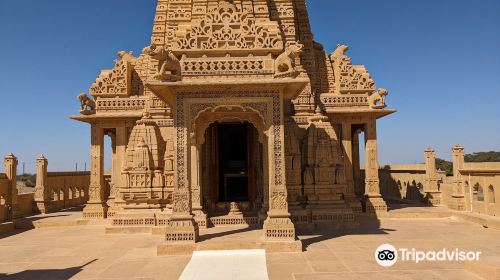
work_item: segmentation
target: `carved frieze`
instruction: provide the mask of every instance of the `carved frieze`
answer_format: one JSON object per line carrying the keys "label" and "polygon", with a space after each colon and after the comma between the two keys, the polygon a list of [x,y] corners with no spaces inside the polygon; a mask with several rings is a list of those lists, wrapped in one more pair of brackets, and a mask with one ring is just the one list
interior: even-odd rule
{"label": "carved frieze", "polygon": [[[177,37],[173,44],[173,50],[177,52],[201,51],[214,50],[236,51],[247,50],[258,50],[279,51],[283,49],[283,45],[277,22],[257,20],[249,11],[242,10],[233,3],[226,1],[220,1],[218,5],[214,7],[209,7],[207,13],[204,18],[197,20],[192,20],[191,27],[187,33]],[[184,14],[190,14],[185,11]]]}
{"label": "carved frieze", "polygon": [[102,70],[99,76],[92,85],[89,91],[92,96],[97,97],[106,97],[122,96],[122,97],[130,95],[131,83],[133,68],[132,64],[135,59],[131,53],[127,54],[123,52],[119,52],[120,59],[116,60],[114,68],[110,70]]}

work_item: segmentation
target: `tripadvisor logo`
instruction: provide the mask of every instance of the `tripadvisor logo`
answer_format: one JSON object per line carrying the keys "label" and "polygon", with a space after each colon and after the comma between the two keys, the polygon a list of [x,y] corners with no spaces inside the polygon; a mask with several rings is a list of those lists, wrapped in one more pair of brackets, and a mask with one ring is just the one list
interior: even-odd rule
{"label": "tripadvisor logo", "polygon": [[398,260],[403,261],[408,261],[417,263],[424,261],[478,261],[482,252],[478,251],[463,251],[458,249],[450,250],[444,249],[437,251],[420,251],[415,249],[401,248],[397,249],[393,246],[389,244],[384,244],[375,249],[375,259],[378,264],[384,267],[389,267],[394,265]]}
{"label": "tripadvisor logo", "polygon": [[380,266],[387,267],[393,266],[397,261],[398,257],[397,251],[395,247],[389,244],[383,244],[376,249],[375,254],[375,259]]}

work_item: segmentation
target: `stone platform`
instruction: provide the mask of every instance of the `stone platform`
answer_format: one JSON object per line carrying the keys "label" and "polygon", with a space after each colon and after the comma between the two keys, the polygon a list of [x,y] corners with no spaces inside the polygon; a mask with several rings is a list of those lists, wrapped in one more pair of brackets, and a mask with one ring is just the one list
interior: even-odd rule
{"label": "stone platform", "polygon": [[[362,217],[359,228],[315,231],[298,231],[298,237],[302,243],[302,252],[277,252],[261,243],[261,230],[254,227],[217,227],[200,231],[200,241],[185,255],[157,255],[165,245],[164,236],[148,234],[106,234],[105,229],[109,224],[92,222],[81,224],[81,212],[71,211],[36,216],[22,220],[15,224],[33,224],[34,230],[21,229],[0,235],[0,279],[178,279],[191,257],[188,253],[193,250],[205,250],[266,249],[266,261],[268,274],[270,279],[389,279],[498,279],[500,268],[500,230],[457,218],[452,211],[447,218],[440,207],[402,207],[391,209],[387,218],[377,219],[373,217]],[[482,252],[480,261],[457,262],[451,261],[436,262],[424,261],[419,263],[399,261],[392,267],[386,268],[379,266],[374,259],[374,251],[380,244],[393,244],[397,248],[415,248],[422,251],[447,249],[452,250],[456,248]]]}
{"label": "stone platform", "polygon": [[219,250],[230,250],[253,249],[264,249],[268,252],[302,252],[302,246],[301,241],[298,240],[293,242],[265,242],[263,239],[263,230],[257,227],[243,227],[217,227],[201,230],[199,242],[192,244],[183,244],[169,245],[165,244],[159,245],[157,251],[158,255],[183,255],[190,254],[194,251]]}

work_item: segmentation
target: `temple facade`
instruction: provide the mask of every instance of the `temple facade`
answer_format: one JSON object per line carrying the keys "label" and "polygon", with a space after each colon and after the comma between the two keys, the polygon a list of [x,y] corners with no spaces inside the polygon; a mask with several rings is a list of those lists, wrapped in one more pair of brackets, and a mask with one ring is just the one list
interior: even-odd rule
{"label": "temple facade", "polygon": [[[305,0],[158,0],[151,43],[137,56],[130,52],[120,51],[112,69],[102,70],[88,92],[78,95],[81,106],[80,114],[71,118],[91,124],[91,175],[88,201],[83,214],[85,219],[111,219],[110,231],[138,231],[152,228],[165,234],[167,244],[196,243],[201,228],[217,226],[244,225],[262,226],[264,241],[296,243],[296,229],[336,228],[356,226],[359,215],[383,215],[388,209],[380,194],[376,125],[377,119],[396,111],[386,109],[387,90],[377,87],[364,66],[354,65],[347,53],[348,47],[340,44],[333,53],[327,53],[320,44],[313,40]],[[104,138],[107,134],[111,138],[112,169],[108,179],[104,171]],[[360,172],[360,148],[364,149],[365,173]],[[360,143],[359,133],[364,133],[364,143]]]}

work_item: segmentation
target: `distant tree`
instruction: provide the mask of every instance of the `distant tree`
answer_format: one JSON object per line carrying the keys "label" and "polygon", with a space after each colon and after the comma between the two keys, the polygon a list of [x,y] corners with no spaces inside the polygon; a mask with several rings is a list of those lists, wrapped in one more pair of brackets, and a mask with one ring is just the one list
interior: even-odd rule
{"label": "distant tree", "polygon": [[453,166],[452,162],[447,161],[439,158],[436,158],[436,167],[437,169],[445,171],[447,176],[452,176],[453,174]]}
{"label": "distant tree", "polygon": [[[490,152],[478,152],[470,154],[466,154],[464,157],[464,161],[467,162],[500,162],[500,152],[492,151],[488,151]],[[453,166],[452,162],[448,161],[438,158],[436,158],[436,168],[442,170],[446,171],[447,176],[452,176],[453,174]]]}
{"label": "distant tree", "polygon": [[17,180],[20,181],[24,182],[25,186],[30,187],[34,187],[36,183],[36,174],[21,174],[23,175],[18,175]]}
{"label": "distant tree", "polygon": [[500,152],[492,151],[488,151],[490,152],[478,152],[471,154],[466,154],[464,158],[466,163],[467,162],[500,162]]}

